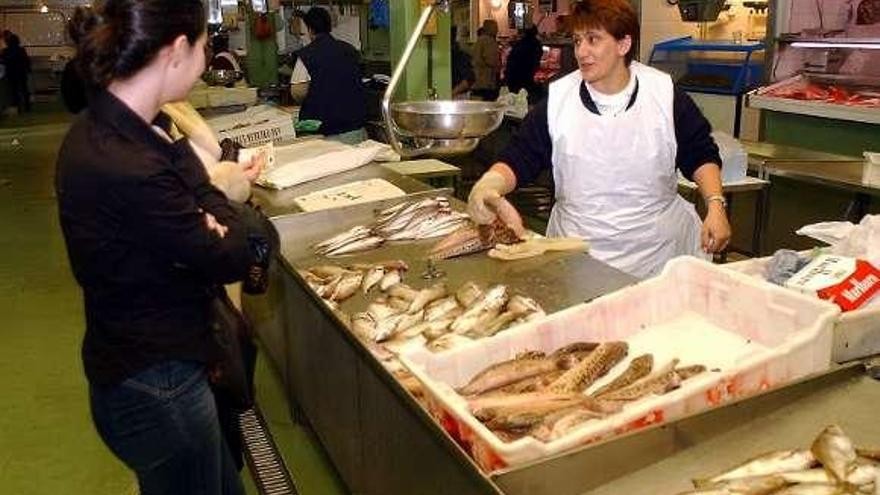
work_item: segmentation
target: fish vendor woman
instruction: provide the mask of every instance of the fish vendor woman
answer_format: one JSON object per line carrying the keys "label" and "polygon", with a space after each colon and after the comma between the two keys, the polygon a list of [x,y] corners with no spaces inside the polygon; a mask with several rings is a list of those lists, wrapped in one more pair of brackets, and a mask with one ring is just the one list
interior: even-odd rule
{"label": "fish vendor woman", "polygon": [[[548,236],[582,237],[591,243],[591,255],[633,276],[646,277],[657,274],[671,257],[722,251],[732,236],[721,186],[719,150],[710,134],[712,128],[690,97],[673,83],[669,75],[632,60],[640,29],[637,14],[627,0],[586,0],[576,4],[570,17],[578,69],[550,84],[549,98],[530,110],[516,136],[472,189],[467,210],[478,224],[492,223],[497,218],[522,233],[522,221],[516,209],[503,197],[521,184],[532,182],[544,169],[551,169],[555,185],[555,201],[547,232]],[[709,210],[702,224],[693,206],[677,194],[677,170],[696,182]]]}

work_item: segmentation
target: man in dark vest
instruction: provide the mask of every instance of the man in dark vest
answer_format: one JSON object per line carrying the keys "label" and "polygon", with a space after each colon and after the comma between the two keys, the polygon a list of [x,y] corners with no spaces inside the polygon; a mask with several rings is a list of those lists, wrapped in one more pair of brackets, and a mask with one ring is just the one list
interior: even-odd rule
{"label": "man in dark vest", "polygon": [[299,120],[318,120],[322,123],[319,131],[330,138],[351,144],[357,143],[367,138],[363,127],[366,120],[366,105],[359,64],[359,52],[348,43],[335,39],[331,34],[331,17],[325,9],[313,6],[303,16],[311,42],[297,52],[298,59],[291,78],[291,93],[295,101],[301,102]]}

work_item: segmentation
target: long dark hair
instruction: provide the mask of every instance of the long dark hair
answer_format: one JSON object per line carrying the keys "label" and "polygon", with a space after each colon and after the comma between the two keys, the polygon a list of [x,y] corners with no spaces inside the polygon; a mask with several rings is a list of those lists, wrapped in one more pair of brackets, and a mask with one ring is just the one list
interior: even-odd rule
{"label": "long dark hair", "polygon": [[133,75],[149,64],[160,50],[181,35],[185,36],[190,43],[194,43],[206,30],[206,14],[201,0],[106,0],[101,10],[84,12],[75,19],[79,24],[70,29],[79,35],[78,52],[81,73],[88,82],[97,87],[106,87],[113,79],[124,79]]}

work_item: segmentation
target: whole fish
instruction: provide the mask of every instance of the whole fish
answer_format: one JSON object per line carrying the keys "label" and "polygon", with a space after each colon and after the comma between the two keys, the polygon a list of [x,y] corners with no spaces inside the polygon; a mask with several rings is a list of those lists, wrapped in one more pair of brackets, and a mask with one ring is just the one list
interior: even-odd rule
{"label": "whole fish", "polygon": [[488,331],[491,324],[497,320],[500,316],[501,308],[489,307],[484,311],[476,315],[471,319],[459,322],[458,331],[469,337],[476,339],[485,338],[494,334]]}
{"label": "whole fish", "polygon": [[537,312],[543,312],[543,310],[539,304],[533,299],[528,297],[517,294],[511,297],[507,305],[507,310],[522,315]]}
{"label": "whole fish", "polygon": [[680,386],[681,381],[675,370],[678,360],[674,359],[672,362],[651,375],[622,388],[607,392],[600,398],[605,401],[634,401],[653,394],[662,394]]}
{"label": "whole fish", "polygon": [[331,278],[323,284],[318,286],[316,293],[320,298],[330,299],[335,290],[338,283],[342,280],[344,275],[338,275]]}
{"label": "whole fish", "polygon": [[603,376],[612,368],[626,357],[629,345],[624,342],[605,342],[600,345],[578,364],[567,371],[551,385],[550,389],[561,392],[579,392],[587,389],[590,385]]}
{"label": "whole fish", "polygon": [[[405,333],[417,326],[424,321],[424,310],[420,310],[413,313],[408,313],[403,316],[397,324],[394,331],[394,336],[401,336],[406,337]],[[421,330],[420,330],[409,336],[415,336],[421,334]]]}
{"label": "whole fish", "polygon": [[361,290],[364,295],[368,294],[371,289],[381,281],[385,274],[386,270],[384,266],[378,265],[372,267],[364,274],[361,286]]}
{"label": "whole fish", "polygon": [[334,249],[329,250],[323,253],[326,256],[336,256],[373,249],[381,245],[385,241],[381,237],[373,236],[369,236],[344,245]]}
{"label": "whole fish", "polygon": [[471,281],[467,281],[456,291],[455,295],[456,299],[461,306],[466,308],[469,307],[482,297],[483,293],[482,289],[475,283]]}
{"label": "whole fish", "polygon": [[812,444],[810,450],[815,457],[830,474],[839,482],[845,482],[850,474],[854,472],[857,466],[857,454],[853,443],[838,425],[828,425],[819,435]]}
{"label": "whole fish", "polygon": [[745,462],[734,468],[709,478],[696,479],[692,480],[696,488],[704,488],[713,486],[721,482],[734,479],[777,474],[781,473],[807,470],[817,464],[816,458],[809,450],[803,449],[776,451],[760,455]]}
{"label": "whole fish", "polygon": [[366,311],[377,321],[383,320],[389,317],[400,313],[401,311],[391,307],[390,305],[376,302],[372,302],[374,303],[369,304]]}
{"label": "whole fish", "polygon": [[391,338],[394,334],[400,321],[404,316],[403,312],[402,314],[397,314],[376,322],[376,327],[375,332],[372,338],[375,341],[380,343]]}
{"label": "whole fish", "polygon": [[437,338],[448,333],[448,328],[454,319],[450,318],[447,318],[445,319],[439,319],[424,321],[411,329],[409,331],[413,333],[417,332],[421,334],[429,341],[435,340]]}
{"label": "whole fish", "polygon": [[640,379],[650,374],[653,368],[653,355],[649,354],[644,354],[633,359],[626,370],[609,383],[592,393],[592,397],[598,398],[605,394],[616,390],[625,388]]}
{"label": "whole fish", "polygon": [[389,288],[387,292],[389,296],[398,298],[406,300],[411,302],[415,299],[418,294],[416,290],[403,283],[397,283]]}
{"label": "whole fish", "polygon": [[462,395],[476,395],[520,381],[524,379],[548,373],[557,369],[556,360],[545,356],[538,357],[528,356],[513,359],[494,364],[486,368],[473,377],[469,382],[457,391]]}
{"label": "whole fish", "polygon": [[369,312],[362,312],[352,315],[351,320],[351,328],[354,333],[366,339],[373,340],[376,330],[377,321]]}
{"label": "whole fish", "polygon": [[461,310],[454,296],[449,296],[444,298],[434,301],[427,305],[425,309],[425,319],[428,321],[440,319],[445,319],[454,312]]}
{"label": "whole fish", "polygon": [[550,412],[564,408],[579,405],[585,405],[591,400],[581,394],[572,393],[536,392],[515,395],[486,397],[478,397],[468,401],[469,408],[476,418],[484,422],[501,417],[530,412],[536,414]]}
{"label": "whole fish", "polygon": [[379,283],[379,287],[382,292],[386,292],[393,286],[401,282],[402,278],[401,276],[401,272],[397,270],[390,270],[386,271]]}
{"label": "whole fish", "polygon": [[343,301],[351,297],[361,285],[363,277],[363,274],[358,272],[354,272],[344,276],[335,287],[330,299],[339,302]]}
{"label": "whole fish", "polygon": [[454,332],[463,333],[473,328],[476,323],[477,318],[483,313],[490,312],[499,312],[506,303],[508,299],[508,290],[506,286],[502,285],[496,285],[484,293],[482,297],[465,310],[464,313],[457,318],[451,327]]}
{"label": "whole fish", "polygon": [[408,311],[410,313],[414,313],[423,310],[429,303],[447,296],[447,287],[445,283],[440,282],[427,288],[420,290],[412,301]]}
{"label": "whole fish", "polygon": [[349,230],[314,245],[313,248],[318,254],[324,254],[329,251],[362,239],[369,237],[371,233],[370,229],[362,225],[358,225]]}
{"label": "whole fish", "polygon": [[[579,394],[571,394],[566,398],[561,398],[553,400],[539,400],[526,407],[509,409],[501,408],[479,411],[475,413],[475,418],[478,414],[484,417],[491,416],[484,421],[490,429],[497,430],[520,431],[526,432],[532,430],[543,423],[547,417],[563,411],[567,412],[574,408],[582,407],[583,397]],[[594,417],[601,417],[601,415],[593,412]]]}

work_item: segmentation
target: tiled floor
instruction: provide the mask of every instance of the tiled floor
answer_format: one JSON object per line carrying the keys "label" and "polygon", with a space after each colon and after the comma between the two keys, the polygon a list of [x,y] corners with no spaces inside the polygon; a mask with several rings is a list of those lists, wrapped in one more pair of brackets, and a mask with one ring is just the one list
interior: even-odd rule
{"label": "tiled floor", "polygon": [[[68,117],[59,111],[58,104],[40,104],[34,114],[0,118],[0,312],[4,316],[0,328],[0,394],[3,411],[0,415],[0,493],[13,495],[50,494],[129,495],[137,492],[132,475],[102,444],[91,423],[87,401],[87,389],[79,354],[83,323],[80,293],[70,272],[58,223],[53,192],[54,164],[57,150],[67,126]],[[261,359],[257,375],[258,398],[276,441],[303,495],[346,493],[321,448],[308,431],[290,421],[286,402],[274,374]],[[246,474],[249,493],[256,493]]]}

